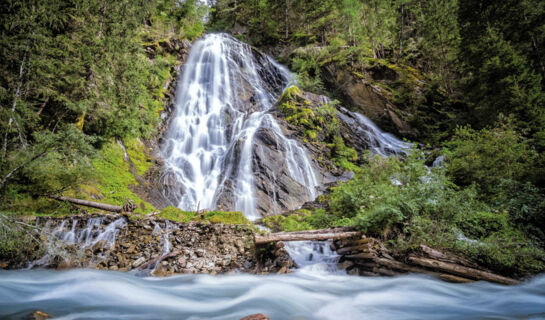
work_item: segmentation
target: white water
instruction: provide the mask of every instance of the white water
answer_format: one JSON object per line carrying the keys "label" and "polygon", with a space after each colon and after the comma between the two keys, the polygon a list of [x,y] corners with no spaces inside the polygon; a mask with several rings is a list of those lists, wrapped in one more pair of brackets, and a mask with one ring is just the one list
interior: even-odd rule
{"label": "white water", "polygon": [[55,257],[61,257],[68,262],[74,258],[74,252],[66,252],[66,244],[78,244],[76,247],[80,254],[87,248],[92,248],[98,245],[102,248],[107,249],[111,249],[115,244],[116,237],[120,230],[126,227],[126,222],[124,218],[119,218],[108,224],[104,224],[105,218],[90,218],[85,226],[77,219],[63,220],[60,225],[53,227],[47,225],[41,233],[46,237],[44,241],[46,249],[46,253],[43,257],[36,261],[31,262],[28,267],[30,269],[35,267],[48,266]]}
{"label": "white water", "polygon": [[350,111],[344,108],[341,108],[339,115],[341,119],[356,131],[356,133],[366,141],[369,149],[376,154],[385,157],[392,155],[397,155],[406,154],[408,149],[411,147],[411,144],[400,140],[391,134],[384,132],[375,124],[371,120],[359,113]]}
{"label": "white water", "polygon": [[225,34],[210,34],[195,43],[185,64],[176,96],[176,108],[163,149],[166,166],[165,180],[170,187],[166,189],[168,198],[176,199],[178,207],[187,210],[216,209],[218,199],[230,183],[232,190],[232,209],[243,212],[250,219],[257,219],[252,152],[255,133],[261,128],[273,130],[279,144],[286,150],[286,159],[290,175],[297,181],[307,187],[309,195],[315,198],[317,181],[304,149],[293,140],[286,138],[273,117],[267,113],[291,79],[289,72],[266,56],[256,56],[249,46]]}
{"label": "white water", "polygon": [[67,271],[0,271],[0,319],[20,319],[37,309],[46,312],[58,319],[218,319],[232,320],[256,313],[266,313],[272,320],[291,319],[476,319],[543,319],[545,315],[545,277],[539,276],[519,286],[504,286],[481,282],[466,284],[452,284],[424,276],[414,275],[390,278],[298,273],[279,276],[234,275],[230,276],[186,275],[165,278],[139,277],[126,273],[80,269]]}
{"label": "white water", "polygon": [[295,262],[298,268],[297,272],[312,273],[320,273],[341,274],[345,272],[338,269],[337,264],[340,256],[331,249],[331,241],[293,241],[285,243],[285,248],[294,262]]}

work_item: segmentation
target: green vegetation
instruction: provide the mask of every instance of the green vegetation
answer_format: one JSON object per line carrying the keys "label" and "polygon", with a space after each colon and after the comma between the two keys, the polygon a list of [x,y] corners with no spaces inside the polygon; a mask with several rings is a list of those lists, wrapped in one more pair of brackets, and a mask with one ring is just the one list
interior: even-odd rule
{"label": "green vegetation", "polygon": [[288,216],[279,216],[264,218],[265,225],[275,230],[292,231],[340,226],[354,226],[368,235],[378,237],[384,240],[398,252],[404,252],[416,249],[422,244],[467,255],[485,265],[507,274],[521,275],[545,270],[544,258],[545,252],[532,237],[525,233],[523,227],[509,217],[509,213],[480,199],[474,187],[460,188],[451,182],[443,169],[428,170],[424,165],[419,150],[414,150],[405,162],[393,157],[388,158],[374,157],[369,159],[368,165],[362,166],[354,179],[333,188],[331,194],[327,196],[327,210],[317,210],[313,212],[306,210],[299,210]]}
{"label": "green vegetation", "polygon": [[16,222],[4,215],[0,213],[0,257],[8,260],[23,261],[40,257],[43,253],[43,248],[40,247],[40,243],[38,239],[38,234],[34,231],[30,225],[23,224],[20,221]]}
{"label": "green vegetation", "polygon": [[[0,57],[2,61],[0,83],[0,171],[0,210],[22,213],[54,213],[67,212],[59,204],[40,198],[51,193],[76,194],[88,197],[93,193],[106,202],[119,205],[129,198],[135,201],[144,213],[154,209],[130,190],[130,185],[137,185],[137,177],[143,175],[151,164],[139,138],[149,138],[155,133],[166,98],[163,87],[170,77],[177,58],[168,49],[168,43],[186,38],[193,39],[201,34],[204,28],[202,16],[207,12],[193,0],[181,3],[168,0],[107,2],[100,0],[94,0],[81,3],[48,0],[37,3],[5,0],[0,6],[0,42],[2,46]],[[115,144],[116,140],[124,142],[128,156]]]}
{"label": "green vegetation", "polygon": [[[294,88],[282,97],[280,108],[290,124],[300,127],[308,142],[324,141],[335,164],[356,173],[356,178],[336,187],[327,197],[327,209],[314,212],[298,211],[286,216],[265,218],[265,224],[276,230],[298,230],[339,225],[353,225],[370,234],[384,238],[401,250],[410,250],[422,243],[462,253],[503,272],[521,274],[543,270],[545,210],[545,64],[545,3],[536,0],[487,2],[473,0],[409,1],[359,0],[325,1],[219,0],[212,16],[212,27],[231,30],[239,36],[257,46],[278,46],[279,59],[298,74],[298,84],[302,89],[335,97],[348,107],[352,101],[345,96],[361,94],[347,92],[343,86],[361,81],[395,106],[393,113],[418,131],[410,138],[441,149],[446,158],[445,168],[428,170],[422,165],[424,157],[416,150],[408,160],[368,158],[356,153],[336,131],[334,122],[327,115],[322,122],[316,108],[308,104]],[[324,130],[324,124],[332,123],[332,130]],[[464,241],[460,234],[476,241]]]}
{"label": "green vegetation", "polygon": [[160,210],[159,217],[160,217],[174,221],[186,223],[193,221],[199,222],[216,223],[239,225],[251,225],[250,221],[246,218],[242,212],[209,211],[200,213],[189,211],[184,211],[178,208],[170,206]]}

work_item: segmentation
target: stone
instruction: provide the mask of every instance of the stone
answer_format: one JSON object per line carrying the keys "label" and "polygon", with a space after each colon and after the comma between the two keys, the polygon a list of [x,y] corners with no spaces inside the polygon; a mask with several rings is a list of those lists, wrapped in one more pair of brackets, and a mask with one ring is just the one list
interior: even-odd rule
{"label": "stone", "polygon": [[198,249],[196,250],[195,251],[195,255],[196,253],[197,257],[203,257],[206,251],[203,249]]}
{"label": "stone", "polygon": [[255,314],[244,317],[239,320],[270,320],[270,318],[264,314],[260,313],[259,314]]}
{"label": "stone", "polygon": [[36,320],[43,320],[52,318],[52,316],[44,312],[37,310],[38,311],[34,311],[31,316],[31,319]]}
{"label": "stone", "polygon": [[146,258],[142,256],[132,263],[132,267],[135,268],[136,268],[143,264],[146,260]]}

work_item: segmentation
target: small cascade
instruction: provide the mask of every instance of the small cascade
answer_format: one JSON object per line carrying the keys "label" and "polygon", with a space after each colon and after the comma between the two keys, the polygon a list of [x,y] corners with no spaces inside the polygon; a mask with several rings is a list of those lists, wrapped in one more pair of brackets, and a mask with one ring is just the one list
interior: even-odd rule
{"label": "small cascade", "polygon": [[371,120],[359,113],[350,111],[342,107],[340,109],[339,116],[354,132],[359,137],[364,140],[365,143],[372,152],[383,157],[387,157],[393,155],[401,155],[406,154],[411,146],[411,144],[398,139],[391,134],[384,132],[375,124]]}
{"label": "small cascade", "polygon": [[216,209],[221,201],[222,210],[242,211],[251,220],[258,218],[255,179],[255,136],[261,132],[272,132],[278,149],[282,151],[290,177],[308,191],[301,203],[315,199],[317,181],[310,161],[304,149],[294,140],[286,138],[272,114],[268,113],[291,80],[290,73],[271,59],[232,37],[225,34],[209,34],[194,44],[183,70],[176,95],[176,109],[163,145],[163,153],[165,160],[165,173],[163,177],[166,198],[184,210]]}
{"label": "small cascade", "polygon": [[162,247],[161,254],[155,263],[152,264],[147,267],[147,270],[144,270],[144,273],[149,272],[151,275],[155,271],[161,262],[163,257],[164,257],[170,253],[172,249],[172,243],[170,239],[171,238],[174,227],[170,221],[165,220],[165,226],[163,229],[157,222],[155,225],[153,230],[152,235],[161,237],[161,245]]}
{"label": "small cascade", "polygon": [[[71,263],[71,261],[79,261],[83,257],[85,249],[90,249],[95,250],[99,249],[108,250],[114,247],[116,238],[119,232],[126,227],[127,224],[124,218],[119,218],[107,224],[105,217],[89,218],[86,224],[82,221],[78,219],[63,220],[58,226],[52,226],[50,221],[43,229],[42,234],[46,244],[46,252],[44,256],[38,260],[31,262],[28,267],[30,269],[36,267],[44,267],[60,261],[67,263]],[[98,259],[103,258],[99,254]]]}
{"label": "small cascade", "polygon": [[340,257],[331,247],[331,241],[294,241],[285,243],[285,248],[300,270],[304,272],[323,272],[339,274],[344,273],[344,270],[339,270],[337,264]]}

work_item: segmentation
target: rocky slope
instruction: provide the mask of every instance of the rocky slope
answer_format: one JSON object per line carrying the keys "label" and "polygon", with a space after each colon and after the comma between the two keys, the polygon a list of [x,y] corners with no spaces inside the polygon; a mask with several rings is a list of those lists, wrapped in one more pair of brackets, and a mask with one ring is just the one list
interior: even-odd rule
{"label": "rocky slope", "polygon": [[3,268],[13,269],[25,267],[66,268],[77,267],[129,271],[162,276],[180,273],[206,273],[247,272],[251,273],[286,272],[293,264],[286,251],[281,248],[256,252],[253,239],[254,231],[247,226],[197,223],[179,223],[159,218],[131,219],[126,216],[85,215],[62,218],[39,217],[32,223],[40,239],[36,244],[36,252],[44,252],[43,257],[33,261],[13,260],[0,261]]}

